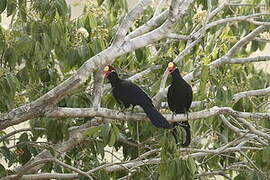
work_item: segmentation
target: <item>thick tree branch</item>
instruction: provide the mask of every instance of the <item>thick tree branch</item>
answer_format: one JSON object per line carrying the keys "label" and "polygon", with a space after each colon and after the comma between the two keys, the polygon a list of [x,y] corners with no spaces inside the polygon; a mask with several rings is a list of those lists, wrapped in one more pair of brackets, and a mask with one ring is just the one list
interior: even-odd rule
{"label": "thick tree branch", "polygon": [[[131,120],[136,121],[149,120],[145,114],[143,113],[135,113],[127,112],[119,114],[118,111],[104,108],[64,108],[59,107],[54,110],[50,112],[46,113],[46,117],[55,118],[59,118],[82,117],[100,117],[119,120],[126,121]],[[171,122],[175,122],[189,120],[194,120],[202,118],[206,118],[217,115],[222,114],[226,114],[231,115],[235,117],[247,118],[262,119],[270,119],[270,113],[260,113],[244,112],[236,111],[229,107],[218,107],[216,106],[209,109],[206,109],[201,111],[193,112],[189,113],[188,120],[186,116],[187,115],[181,114],[176,115],[172,118],[171,114],[163,114],[166,119]]]}
{"label": "thick tree branch", "polygon": [[190,40],[192,37],[191,36],[183,35],[176,34],[172,33],[170,33],[165,36],[168,38],[182,40]]}
{"label": "thick tree branch", "polygon": [[93,89],[93,107],[100,107],[101,99],[104,89],[102,89],[103,83],[103,79],[105,78],[103,78],[101,70],[98,70],[100,71],[96,71],[93,75],[94,76]]}
{"label": "thick tree branch", "polygon": [[240,58],[233,58],[231,59],[226,63],[231,64],[241,64],[253,62],[268,61],[270,60],[270,56],[256,56],[256,57]]}
{"label": "thick tree branch", "polygon": [[154,17],[158,16],[161,12],[162,8],[164,4],[167,0],[160,0],[157,6],[153,16]]}
{"label": "thick tree branch", "polygon": [[143,25],[136,29],[125,37],[125,41],[127,41],[131,39],[135,38],[148,32],[155,27],[157,27],[159,26],[165,21],[169,14],[169,10],[166,10],[162,12],[162,13],[155,17],[153,17],[147,22]]}
{"label": "thick tree branch", "polygon": [[116,34],[112,43],[114,46],[114,44],[123,42],[126,34],[127,34],[128,30],[136,19],[139,17],[148,6],[151,2],[151,0],[140,0],[135,6],[125,17],[118,28]]}

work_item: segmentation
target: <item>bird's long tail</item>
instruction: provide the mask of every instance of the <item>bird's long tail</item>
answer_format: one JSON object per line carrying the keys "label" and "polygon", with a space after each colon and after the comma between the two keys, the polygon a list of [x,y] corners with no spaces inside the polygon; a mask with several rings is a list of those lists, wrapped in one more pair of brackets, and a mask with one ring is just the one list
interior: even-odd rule
{"label": "bird's long tail", "polygon": [[184,128],[186,134],[185,139],[185,140],[181,145],[182,147],[186,147],[189,146],[189,145],[191,141],[191,137],[190,126],[188,122],[189,121],[185,121],[181,122],[177,122],[173,123],[173,126],[172,133],[176,142],[177,145],[179,142],[179,134],[177,130],[177,126],[182,126],[180,127]]}
{"label": "bird's long tail", "polygon": [[162,114],[158,112],[154,106],[150,104],[143,104],[145,105],[141,105],[141,106],[148,117],[151,121],[153,125],[157,127],[158,128],[171,128],[171,126],[168,122],[164,116],[162,116]]}

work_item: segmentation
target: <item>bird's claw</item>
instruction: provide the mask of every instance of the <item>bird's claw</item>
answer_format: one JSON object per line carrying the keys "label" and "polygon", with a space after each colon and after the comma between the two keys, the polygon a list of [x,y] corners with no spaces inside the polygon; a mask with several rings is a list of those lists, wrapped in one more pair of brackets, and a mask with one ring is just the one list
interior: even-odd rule
{"label": "bird's claw", "polygon": [[117,112],[117,116],[118,115],[121,113],[123,113],[125,115],[127,114],[123,111],[121,110]]}

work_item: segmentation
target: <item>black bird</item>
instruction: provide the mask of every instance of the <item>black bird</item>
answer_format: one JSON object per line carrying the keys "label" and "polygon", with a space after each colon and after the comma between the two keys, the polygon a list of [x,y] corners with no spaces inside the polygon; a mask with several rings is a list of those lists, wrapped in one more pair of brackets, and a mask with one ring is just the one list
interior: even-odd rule
{"label": "black bird", "polygon": [[152,101],[148,95],[139,87],[135,84],[129,81],[123,80],[119,78],[117,73],[115,69],[111,66],[106,66],[103,71],[104,75],[108,78],[112,86],[112,92],[114,97],[119,104],[122,105],[126,108],[130,107],[131,104],[133,107],[137,105],[141,106],[144,111],[148,117],[151,121],[153,125],[159,128],[171,128],[171,126],[168,122],[155,108],[152,103]]}
{"label": "black bird", "polygon": [[[168,90],[167,96],[167,100],[169,107],[169,108],[173,113],[174,114],[180,114],[182,113],[187,114],[187,118],[188,116],[188,112],[191,105],[192,101],[193,94],[191,86],[183,79],[179,72],[179,70],[174,62],[169,62],[168,65],[167,69],[172,76],[172,82]],[[172,124],[174,128],[172,133],[173,133],[176,143],[178,143],[178,141],[177,137],[178,133],[176,127],[179,126],[183,127],[186,133],[186,137],[185,142],[181,144],[184,147],[189,145],[191,141],[191,137],[190,126],[187,120],[183,122],[176,122]]]}

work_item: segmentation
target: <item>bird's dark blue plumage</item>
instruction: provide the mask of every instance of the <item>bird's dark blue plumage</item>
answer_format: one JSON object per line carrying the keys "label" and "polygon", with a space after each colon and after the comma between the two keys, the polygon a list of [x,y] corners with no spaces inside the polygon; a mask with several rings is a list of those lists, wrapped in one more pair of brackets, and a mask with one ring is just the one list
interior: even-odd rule
{"label": "bird's dark blue plumage", "polygon": [[[170,68],[168,66],[168,69],[170,72],[172,76],[172,82],[170,86],[169,87],[167,95],[167,100],[170,110],[175,114],[183,114],[181,113],[187,114],[191,105],[193,96],[192,88],[191,87],[181,76],[178,69],[174,63],[173,62],[174,66]],[[186,135],[186,139],[182,146],[187,146],[190,144],[191,140],[190,126],[187,120],[183,122],[172,123],[174,127],[179,126],[183,127],[185,129]],[[173,129],[173,134],[177,144],[177,139],[178,133],[176,128]]]}
{"label": "bird's dark blue plumage", "polygon": [[123,104],[125,108],[127,108],[131,105],[135,106],[137,105],[141,106],[144,111],[148,117],[151,121],[153,125],[159,128],[171,128],[171,126],[168,122],[155,108],[152,103],[151,99],[140,87],[133,83],[132,82],[120,79],[114,69],[110,70],[113,67],[109,67],[109,73],[108,71],[105,75],[109,80],[112,86],[112,92],[114,97],[117,101],[118,103]]}

